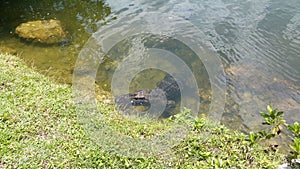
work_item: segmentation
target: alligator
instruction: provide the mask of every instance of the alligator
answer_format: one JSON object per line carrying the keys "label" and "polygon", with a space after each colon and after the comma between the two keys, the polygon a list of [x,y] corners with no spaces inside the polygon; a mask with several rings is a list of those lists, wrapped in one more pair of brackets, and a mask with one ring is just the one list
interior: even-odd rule
{"label": "alligator", "polygon": [[162,81],[160,81],[157,85],[155,89],[148,89],[136,91],[132,93],[126,94],[121,95],[115,98],[115,103],[119,109],[119,110],[124,111],[128,110],[132,111],[135,107],[141,106],[145,109],[149,109],[151,107],[151,103],[160,105],[164,105],[165,107],[164,111],[162,115],[164,116],[168,116],[172,110],[176,107],[176,103],[180,100],[181,93],[180,95],[180,88],[177,81],[175,81],[175,80],[171,75],[167,74]]}

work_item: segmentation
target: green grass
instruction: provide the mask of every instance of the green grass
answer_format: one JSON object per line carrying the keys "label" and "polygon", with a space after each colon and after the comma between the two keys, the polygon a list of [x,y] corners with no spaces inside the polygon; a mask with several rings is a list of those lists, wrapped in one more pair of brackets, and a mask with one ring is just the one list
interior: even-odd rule
{"label": "green grass", "polygon": [[[284,162],[284,156],[267,148],[256,144],[252,145],[246,141],[246,135],[235,131],[230,130],[221,125],[213,123],[206,119],[190,119],[186,121],[189,130],[188,135],[185,139],[177,144],[173,145],[171,155],[163,158],[156,155],[137,158],[124,156],[120,154],[112,153],[106,151],[90,139],[89,135],[85,133],[78,117],[74,103],[72,101],[72,94],[71,87],[66,85],[56,84],[45,77],[37,73],[33,69],[26,67],[18,57],[4,54],[0,54],[0,164],[0,168],[276,168],[278,164]],[[182,117],[179,115],[175,117],[158,122],[141,123],[128,120],[116,112],[112,106],[107,106],[99,103],[99,109],[107,119],[106,124],[111,127],[122,135],[126,135],[133,138],[150,138],[170,128],[176,124],[181,122]]]}

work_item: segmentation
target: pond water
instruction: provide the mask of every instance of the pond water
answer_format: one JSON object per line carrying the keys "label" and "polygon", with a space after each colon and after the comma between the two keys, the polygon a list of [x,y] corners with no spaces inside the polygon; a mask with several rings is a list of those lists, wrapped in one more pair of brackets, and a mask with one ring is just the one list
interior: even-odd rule
{"label": "pond water", "polygon": [[[85,1],[81,0],[76,1],[72,0],[61,0],[39,1],[32,0],[24,1],[10,1],[2,0],[0,8],[0,46],[8,47],[16,50],[22,59],[23,58],[28,65],[35,67],[42,73],[50,77],[59,82],[71,84],[72,80],[72,73],[77,56],[83,45],[94,31],[95,32],[99,26],[105,23],[104,18],[111,13],[110,8],[102,2]],[[20,39],[15,33],[15,29],[19,24],[30,21],[39,20],[46,20],[48,19],[57,19],[61,21],[68,38],[68,44],[46,45],[30,42]]]}
{"label": "pond water", "polygon": [[[266,105],[270,104],[279,109],[285,111],[285,117],[289,124],[300,120],[300,0],[285,1],[279,0],[243,1],[231,0],[216,0],[212,1],[202,0],[160,0],[156,1],[136,0],[109,0],[105,1],[73,0],[27,1],[14,2],[2,0],[0,10],[0,45],[15,49],[28,65],[35,67],[42,73],[60,82],[71,84],[73,70],[78,54],[91,35],[99,30],[103,29],[106,25],[113,24],[124,18],[131,18],[147,12],[158,12],[180,17],[196,26],[201,32],[198,39],[214,53],[209,57],[216,57],[221,60],[225,74],[218,78],[223,82],[226,78],[226,93],[219,93],[226,96],[225,106],[222,114],[222,122],[230,127],[244,131],[250,129],[255,130],[261,128],[262,119],[259,112],[266,109]],[[67,33],[69,44],[43,45],[25,41],[20,39],[13,33],[16,26],[26,21],[55,18],[61,21]],[[210,89],[211,85],[205,67],[202,63],[197,61],[193,53],[187,49],[178,47],[175,41],[160,43],[154,40],[148,42],[148,47],[156,47],[162,45],[161,49],[167,49],[179,55],[186,61],[196,76],[197,83],[201,84],[200,93],[206,102],[201,107],[202,112],[207,111],[210,103],[211,93]],[[124,42],[120,42],[110,52],[104,63],[100,66],[97,81],[101,90],[110,91],[110,79],[115,69],[114,65],[126,50],[128,56],[133,55]],[[153,88],[163,77],[163,72],[155,70],[148,72],[140,72],[131,86],[132,91],[147,88]]]}

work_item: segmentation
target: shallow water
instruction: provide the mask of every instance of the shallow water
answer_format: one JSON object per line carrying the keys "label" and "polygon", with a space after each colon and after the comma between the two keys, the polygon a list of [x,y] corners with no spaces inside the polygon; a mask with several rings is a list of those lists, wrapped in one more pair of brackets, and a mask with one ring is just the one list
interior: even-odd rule
{"label": "shallow water", "polygon": [[[110,8],[102,2],[97,2],[78,0],[61,0],[39,1],[32,0],[24,1],[14,1],[2,0],[0,8],[0,46],[5,46],[17,50],[20,57],[24,59],[27,64],[36,68],[42,73],[51,77],[55,80],[63,83],[67,83],[71,84],[72,80],[72,74],[78,54],[84,44],[93,32],[105,22],[104,18],[110,14]],[[15,28],[20,24],[29,21],[38,20],[42,20],[45,19],[57,19],[61,21],[68,38],[68,42],[54,45],[44,45],[26,41],[19,38],[15,33]]]}
{"label": "shallow water", "polygon": [[[205,0],[160,0],[152,2],[142,0],[138,1],[126,0],[119,1],[113,0],[108,0],[104,3],[95,1],[72,0],[57,0],[37,3],[33,1],[21,1],[17,4],[7,1],[2,1],[1,12],[0,32],[1,44],[16,49],[24,60],[35,67],[41,72],[61,82],[71,83],[73,68],[79,52],[90,36],[94,33],[105,28],[106,23],[113,25],[123,18],[135,17],[148,12],[158,12],[180,17],[196,26],[201,32],[199,39],[212,53],[211,57],[220,58],[224,67],[224,74],[218,78],[223,82],[226,78],[226,93],[219,93],[227,96],[222,117],[222,122],[233,128],[244,130],[261,128],[261,119],[259,112],[265,110],[266,104],[271,104],[281,110],[285,111],[285,117],[288,123],[299,121],[300,115],[300,0],[294,0],[289,1],[275,0],[246,1],[226,0],[209,1]],[[21,40],[13,33],[16,26],[21,23],[31,20],[56,18],[61,20],[70,40],[70,44],[63,44],[48,46],[39,45]],[[203,84],[203,88],[208,105],[202,105],[201,110],[207,111],[210,101],[210,86],[215,84],[210,84],[207,73],[201,63],[193,64],[195,61],[188,50],[179,50],[173,42],[162,44],[162,48],[181,54],[196,75],[198,84]],[[113,74],[115,61],[123,57],[124,51],[130,56],[130,51],[121,43],[111,50],[106,62],[100,66],[97,82],[105,90],[110,90],[110,79]],[[162,72],[152,71],[139,74],[131,86],[131,91],[152,87],[163,77]],[[157,47],[160,43],[149,42],[148,46]]]}
{"label": "shallow water", "polygon": [[152,11],[167,13],[182,17],[196,25],[203,33],[201,36],[203,43],[213,46],[213,50],[217,53],[217,57],[221,58],[224,65],[227,82],[227,94],[225,110],[223,116],[223,122],[234,128],[240,128],[241,130],[254,129],[260,129],[262,119],[259,114],[260,111],[264,111],[267,104],[271,104],[281,110],[285,110],[285,117],[289,123],[300,120],[300,115],[300,40],[300,1],[270,1],[266,0],[260,1],[246,1],[222,0],[214,1],[194,0],[178,1],[174,0],[149,2],[145,1],[122,1],[122,5],[117,2],[109,0],[108,3],[117,17],[121,18],[130,15],[136,15],[140,13]]}

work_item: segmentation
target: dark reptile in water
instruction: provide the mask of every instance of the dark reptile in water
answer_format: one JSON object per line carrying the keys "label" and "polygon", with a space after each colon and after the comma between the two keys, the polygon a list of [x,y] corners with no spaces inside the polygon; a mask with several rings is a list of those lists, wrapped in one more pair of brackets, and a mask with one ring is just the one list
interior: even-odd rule
{"label": "dark reptile in water", "polygon": [[175,80],[171,75],[167,74],[162,81],[160,81],[155,89],[147,89],[138,91],[131,93],[118,96],[115,100],[115,102],[118,107],[121,111],[126,111],[126,109],[130,111],[134,110],[130,108],[134,108],[138,106],[142,106],[146,108],[146,109],[151,107],[151,104],[158,105],[159,105],[158,108],[161,105],[166,106],[164,110],[164,114],[167,114],[175,108],[175,105],[178,100],[180,100],[180,88],[178,84]]}

